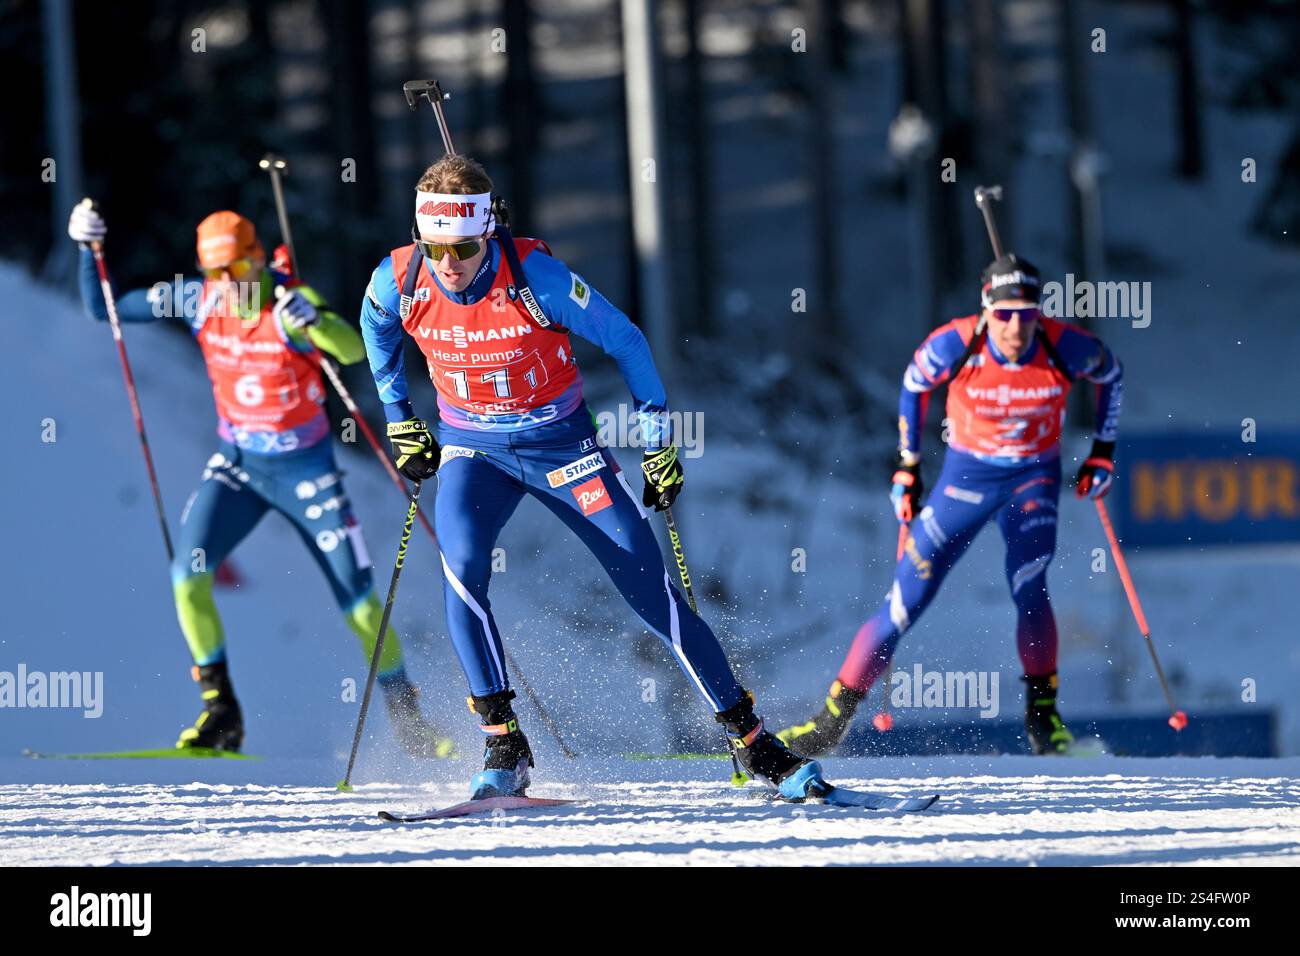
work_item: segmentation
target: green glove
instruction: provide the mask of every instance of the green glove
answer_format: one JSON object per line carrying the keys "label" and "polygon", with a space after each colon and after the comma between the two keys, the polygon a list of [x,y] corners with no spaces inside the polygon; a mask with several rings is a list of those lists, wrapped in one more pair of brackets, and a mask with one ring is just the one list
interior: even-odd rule
{"label": "green glove", "polygon": [[661,450],[647,451],[643,455],[642,469],[645,480],[643,495],[643,504],[647,507],[652,507],[657,511],[662,511],[670,507],[680,493],[684,478],[683,467],[678,459],[676,446],[670,446]]}
{"label": "green glove", "polygon": [[424,421],[418,418],[412,418],[401,422],[390,422],[387,426],[387,435],[390,440],[397,469],[410,480],[421,481],[436,475],[440,459],[440,449]]}

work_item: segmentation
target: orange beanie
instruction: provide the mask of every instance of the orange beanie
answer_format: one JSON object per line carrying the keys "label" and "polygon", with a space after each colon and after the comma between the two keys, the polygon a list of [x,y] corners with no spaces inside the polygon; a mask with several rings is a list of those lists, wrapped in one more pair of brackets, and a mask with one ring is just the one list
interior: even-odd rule
{"label": "orange beanie", "polygon": [[204,268],[220,267],[240,258],[264,259],[264,250],[257,238],[253,224],[240,214],[227,210],[212,213],[197,226],[197,252],[200,266]]}

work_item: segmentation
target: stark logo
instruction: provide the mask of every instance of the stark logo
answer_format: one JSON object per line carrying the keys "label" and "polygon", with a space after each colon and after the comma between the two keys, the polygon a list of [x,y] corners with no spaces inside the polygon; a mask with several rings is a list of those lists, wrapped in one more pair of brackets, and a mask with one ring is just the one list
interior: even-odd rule
{"label": "stark logo", "polygon": [[547,478],[551,488],[556,488],[575,480],[593,471],[599,470],[605,465],[604,457],[599,451],[548,473]]}
{"label": "stark logo", "polygon": [[586,482],[573,488],[573,494],[585,516],[589,516],[613,504],[602,477],[598,476]]}

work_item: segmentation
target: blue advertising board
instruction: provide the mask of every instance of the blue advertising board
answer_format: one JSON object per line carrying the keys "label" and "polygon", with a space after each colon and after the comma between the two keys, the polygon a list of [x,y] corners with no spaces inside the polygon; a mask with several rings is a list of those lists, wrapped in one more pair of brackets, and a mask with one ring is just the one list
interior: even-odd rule
{"label": "blue advertising board", "polygon": [[1253,433],[1246,430],[1125,435],[1116,454],[1116,484],[1107,500],[1125,546],[1174,547],[1300,542],[1300,431],[1277,432],[1263,426]]}

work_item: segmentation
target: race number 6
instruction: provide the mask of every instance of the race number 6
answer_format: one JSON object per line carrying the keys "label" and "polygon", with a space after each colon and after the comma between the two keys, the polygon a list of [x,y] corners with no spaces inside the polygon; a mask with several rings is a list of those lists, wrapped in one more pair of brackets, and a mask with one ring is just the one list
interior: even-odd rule
{"label": "race number 6", "polygon": [[263,403],[265,395],[260,379],[257,375],[244,375],[235,382],[235,398],[241,404],[247,406],[257,406]]}

